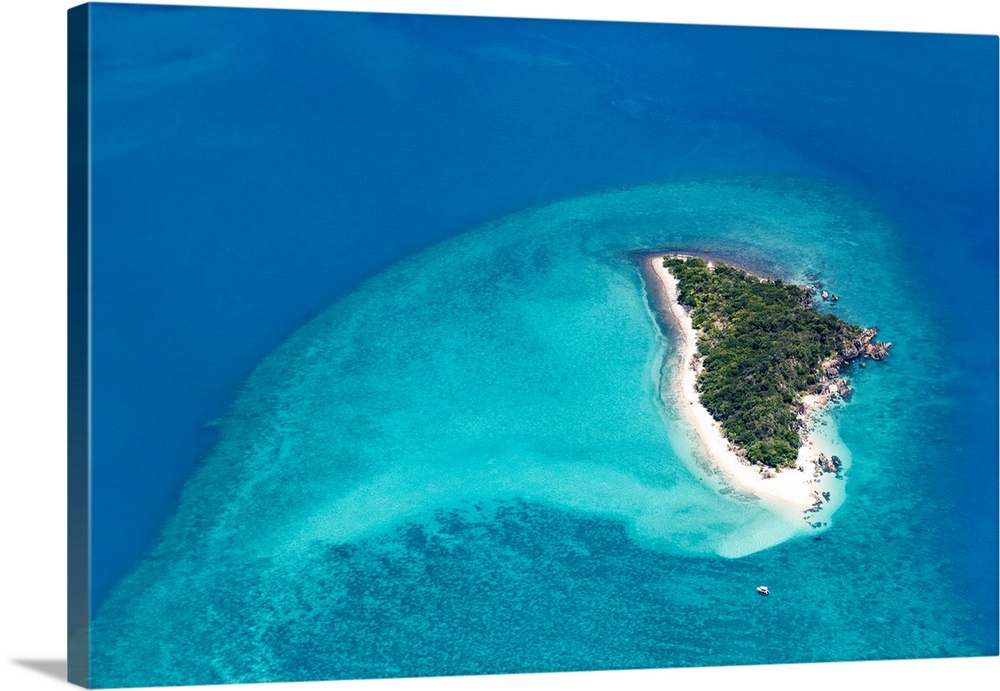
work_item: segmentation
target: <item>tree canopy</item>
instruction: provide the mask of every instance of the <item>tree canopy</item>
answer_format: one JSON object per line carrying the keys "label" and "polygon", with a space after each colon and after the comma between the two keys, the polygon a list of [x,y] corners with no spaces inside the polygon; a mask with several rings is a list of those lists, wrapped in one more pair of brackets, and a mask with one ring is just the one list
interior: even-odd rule
{"label": "tree canopy", "polygon": [[703,366],[697,384],[702,403],[722,427],[727,437],[743,450],[750,461],[777,468],[794,467],[800,443],[796,412],[802,395],[818,384],[823,375],[821,365],[861,335],[860,327],[846,323],[834,315],[816,312],[809,289],[777,280],[762,279],[725,264],[714,263],[712,268],[701,258],[665,258],[664,265],[678,280],[679,302],[690,310],[694,327],[699,331],[698,350]]}

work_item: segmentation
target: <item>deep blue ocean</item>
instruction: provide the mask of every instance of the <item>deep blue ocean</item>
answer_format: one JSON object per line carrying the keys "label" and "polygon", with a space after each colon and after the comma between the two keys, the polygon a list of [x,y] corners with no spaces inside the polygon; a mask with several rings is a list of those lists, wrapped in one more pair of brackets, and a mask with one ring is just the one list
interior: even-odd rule
{"label": "deep blue ocean", "polygon": [[[998,654],[998,46],[997,37],[167,7],[92,4],[92,684],[110,686],[991,655]],[[827,419],[852,459],[844,505],[812,536],[788,533],[766,507],[720,494],[694,472],[681,423],[656,393],[675,346],[656,326],[631,252],[663,248],[710,253],[796,281],[815,274],[841,296],[836,312],[894,342],[891,359],[853,374],[855,396]],[[774,594],[759,599],[752,588],[765,580]]]}

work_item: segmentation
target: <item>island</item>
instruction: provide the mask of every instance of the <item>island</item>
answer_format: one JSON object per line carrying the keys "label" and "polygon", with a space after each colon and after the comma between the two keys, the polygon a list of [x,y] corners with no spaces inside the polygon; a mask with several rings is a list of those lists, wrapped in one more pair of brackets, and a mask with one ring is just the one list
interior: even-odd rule
{"label": "island", "polygon": [[[672,324],[680,337],[680,377],[675,377],[676,397],[705,451],[710,465],[740,490],[805,511],[817,511],[835,489],[822,479],[827,473],[840,477],[843,462],[836,454],[826,453],[812,434],[816,415],[833,399],[846,399],[852,391],[842,373],[853,361],[884,360],[892,343],[876,341],[877,328],[863,328],[816,309],[814,289],[760,276],[729,264],[692,255],[656,255],[645,258],[643,274],[662,325]],[[830,294],[823,290],[823,300],[829,301]]]}

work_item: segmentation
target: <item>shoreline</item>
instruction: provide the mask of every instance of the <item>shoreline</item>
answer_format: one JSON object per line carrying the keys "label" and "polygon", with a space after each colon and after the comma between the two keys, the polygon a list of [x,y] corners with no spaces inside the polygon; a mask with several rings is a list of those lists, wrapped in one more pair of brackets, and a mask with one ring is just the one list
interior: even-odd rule
{"label": "shoreline", "polygon": [[697,332],[693,327],[691,317],[678,301],[677,280],[661,263],[665,257],[694,257],[679,252],[644,256],[640,268],[661,327],[669,330],[681,338],[679,376],[674,378],[672,389],[680,404],[682,415],[694,431],[711,469],[717,471],[724,481],[736,489],[759,498],[775,508],[805,512],[807,519],[822,508],[833,509],[843,502],[843,482],[832,482],[841,474],[824,472],[819,466],[820,456],[830,456],[832,449],[826,448],[816,432],[817,419],[829,403],[829,396],[812,394],[802,397],[803,411],[798,417],[805,432],[796,461],[796,467],[777,471],[753,464],[741,457],[734,444],[725,437],[719,424],[701,403],[696,384],[701,365],[697,357]]}

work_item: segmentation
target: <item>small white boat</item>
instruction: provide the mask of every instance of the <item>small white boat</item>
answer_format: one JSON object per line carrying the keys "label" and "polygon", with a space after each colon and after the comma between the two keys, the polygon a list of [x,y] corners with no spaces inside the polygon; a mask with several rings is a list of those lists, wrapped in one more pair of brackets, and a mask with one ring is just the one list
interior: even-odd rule
{"label": "small white boat", "polygon": [[764,595],[769,595],[769,590],[767,586],[757,586],[756,590],[759,594]]}

